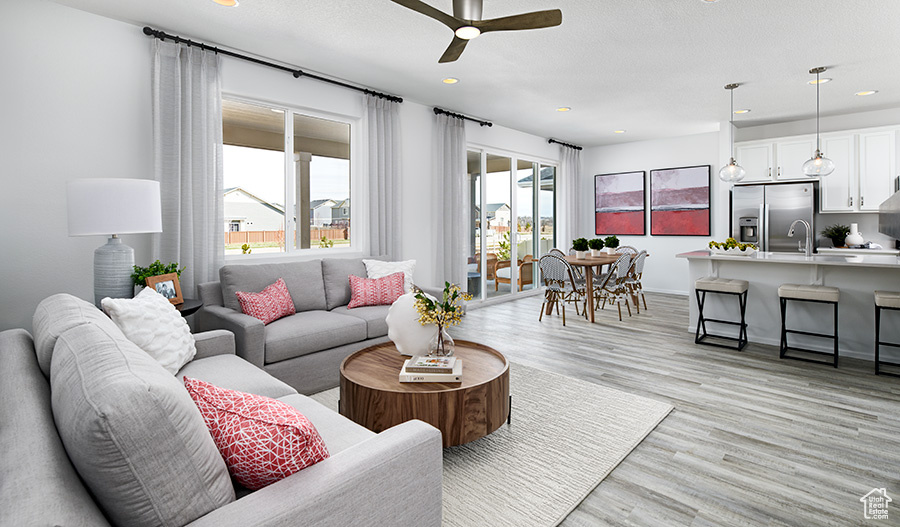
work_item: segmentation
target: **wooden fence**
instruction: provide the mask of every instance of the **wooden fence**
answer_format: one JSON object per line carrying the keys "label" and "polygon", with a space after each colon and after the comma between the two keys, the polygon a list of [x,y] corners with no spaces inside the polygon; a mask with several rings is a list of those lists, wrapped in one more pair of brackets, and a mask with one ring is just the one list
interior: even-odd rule
{"label": "wooden fence", "polygon": [[[284,230],[277,231],[247,231],[225,232],[225,245],[264,243],[278,243],[280,244],[284,242]],[[323,235],[329,239],[336,240],[348,239],[348,229],[328,229],[312,228],[310,231],[310,240],[320,240]]]}

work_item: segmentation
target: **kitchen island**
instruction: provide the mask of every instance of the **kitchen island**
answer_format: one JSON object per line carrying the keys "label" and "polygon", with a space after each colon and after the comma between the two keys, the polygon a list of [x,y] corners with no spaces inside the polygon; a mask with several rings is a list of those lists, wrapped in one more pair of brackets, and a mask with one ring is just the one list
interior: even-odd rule
{"label": "kitchen island", "polygon": [[[842,291],[839,303],[839,336],[841,356],[874,360],[874,290],[900,291],[900,257],[889,255],[853,255],[817,254],[808,257],[801,253],[781,253],[759,252],[751,256],[714,255],[706,249],[676,255],[689,261],[690,315],[690,331],[695,331],[698,314],[693,286],[696,279],[706,276],[747,280],[749,284],[746,318],[750,342],[779,346],[781,323],[777,289],[783,283],[827,285]],[[788,328],[825,333],[831,333],[832,311],[829,305],[791,304],[788,310]],[[704,312],[707,317],[740,320],[738,304],[734,297],[722,295],[707,295]],[[882,340],[900,343],[900,314],[888,310],[882,316]],[[790,344],[830,352],[831,341],[791,334]],[[900,350],[882,347],[883,359],[891,360],[900,358]],[[736,328],[712,324],[712,332],[730,334]]]}

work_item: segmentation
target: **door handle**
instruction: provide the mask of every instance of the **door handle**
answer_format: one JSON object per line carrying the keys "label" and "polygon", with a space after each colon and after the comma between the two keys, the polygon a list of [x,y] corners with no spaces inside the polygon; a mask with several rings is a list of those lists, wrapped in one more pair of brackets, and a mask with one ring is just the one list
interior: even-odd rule
{"label": "door handle", "polygon": [[781,178],[781,167],[778,167],[777,172],[777,177]]}
{"label": "door handle", "polygon": [[849,197],[849,204],[848,206],[852,207],[853,205],[853,201],[852,197],[853,196]]}
{"label": "door handle", "polygon": [[862,195],[860,198],[860,207],[864,206],[864,198]]}
{"label": "door handle", "polygon": [[768,169],[768,178],[771,179],[772,177],[772,170],[770,166]]}

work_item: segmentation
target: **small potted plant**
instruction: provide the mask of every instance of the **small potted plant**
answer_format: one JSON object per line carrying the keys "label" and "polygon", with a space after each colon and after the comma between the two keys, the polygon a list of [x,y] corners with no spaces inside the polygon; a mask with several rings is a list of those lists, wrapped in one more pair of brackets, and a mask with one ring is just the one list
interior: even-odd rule
{"label": "small potted plant", "polygon": [[616,235],[610,235],[604,239],[604,244],[606,248],[606,252],[611,255],[616,253],[616,247],[617,249],[620,243]]}
{"label": "small potted plant", "polygon": [[587,239],[582,237],[574,240],[573,239],[572,246],[576,252],[576,259],[586,259],[586,253],[589,249],[589,244]]}
{"label": "small potted plant", "polygon": [[600,238],[594,238],[589,241],[588,244],[591,250],[591,257],[599,257],[604,247],[604,241]]}
{"label": "small potted plant", "polygon": [[179,268],[178,262],[173,262],[163,265],[160,260],[156,260],[147,267],[133,266],[133,272],[131,275],[134,285],[144,287],[146,283],[147,278],[173,273],[180,277],[181,274],[185,267]]}
{"label": "small potted plant", "polygon": [[472,298],[468,293],[463,293],[458,285],[445,282],[442,299],[438,300],[431,298],[420,290],[415,295],[416,301],[415,306],[419,316],[419,322],[422,326],[433,324],[437,326],[437,332],[429,344],[429,356],[453,356],[455,345],[452,338],[447,331],[447,327],[459,324],[461,319],[465,314],[464,303]]}
{"label": "small potted plant", "polygon": [[834,224],[821,231],[821,235],[827,238],[831,239],[834,247],[843,247],[845,244],[845,239],[850,233],[850,228],[845,225]]}

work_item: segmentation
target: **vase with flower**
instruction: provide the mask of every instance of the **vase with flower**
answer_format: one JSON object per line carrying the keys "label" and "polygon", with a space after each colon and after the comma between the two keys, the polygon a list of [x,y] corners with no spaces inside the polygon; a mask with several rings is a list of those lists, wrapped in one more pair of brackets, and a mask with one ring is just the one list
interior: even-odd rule
{"label": "vase with flower", "polygon": [[462,292],[458,285],[445,282],[441,300],[433,299],[420,292],[416,296],[416,308],[419,315],[419,322],[423,325],[433,324],[437,326],[437,332],[429,344],[429,356],[452,356],[455,348],[453,340],[447,331],[448,326],[459,324],[465,313],[463,303],[471,299],[471,295]]}

